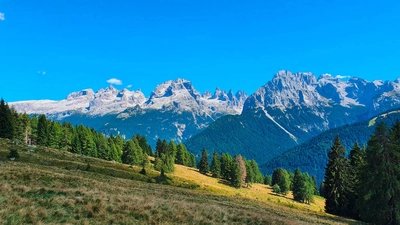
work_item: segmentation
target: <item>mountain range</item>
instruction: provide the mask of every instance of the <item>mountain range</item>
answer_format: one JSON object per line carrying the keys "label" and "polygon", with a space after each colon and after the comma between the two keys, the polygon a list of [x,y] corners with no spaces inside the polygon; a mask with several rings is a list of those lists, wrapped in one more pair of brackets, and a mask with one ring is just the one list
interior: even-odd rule
{"label": "mountain range", "polygon": [[184,141],[189,151],[199,156],[204,146],[210,154],[214,151],[221,153],[242,154],[245,158],[254,159],[268,171],[270,161],[288,150],[301,144],[325,131],[345,125],[359,122],[396,108],[400,107],[400,79],[393,81],[367,81],[361,78],[343,78],[325,74],[318,77],[308,72],[293,73],[289,71],[279,71],[273,78],[248,97],[242,90],[235,94],[231,91],[227,92],[217,88],[213,94],[209,92],[199,93],[188,80],[179,79],[165,82],[157,86],[148,98],[140,91],[118,90],[112,86],[95,92],[90,89],[72,93],[65,99],[60,101],[43,100],[8,103],[19,112],[34,114],[44,113],[50,118],[74,123],[88,125],[105,134],[120,134],[127,139],[138,132],[145,135],[153,146],[158,138],[179,141]]}
{"label": "mountain range", "polygon": [[94,92],[91,88],[69,94],[64,100],[57,101],[47,100],[37,100],[14,102],[9,104],[19,112],[24,112],[28,114],[44,114],[49,118],[56,120],[88,125],[107,134],[120,134],[127,138],[139,133],[147,136],[153,146],[158,138],[183,141],[202,130],[216,119],[224,115],[240,114],[247,96],[244,91],[238,91],[235,95],[231,90],[227,92],[217,88],[213,94],[207,91],[201,94],[197,91],[189,81],[182,79],[168,81],[158,85],[148,98],[140,91],[118,90],[112,86]]}
{"label": "mountain range", "polygon": [[361,78],[342,79],[326,74],[317,77],[311,73],[292,73],[288,71],[279,71],[272,79],[246,99],[241,115],[227,116],[220,118],[203,131],[186,141],[187,149],[198,155],[204,146],[209,152],[221,152],[228,151],[233,154],[241,154],[248,158],[253,158],[263,165],[273,158],[315,136],[327,130],[368,119],[381,113],[400,106],[400,80],[390,81],[367,81]]}

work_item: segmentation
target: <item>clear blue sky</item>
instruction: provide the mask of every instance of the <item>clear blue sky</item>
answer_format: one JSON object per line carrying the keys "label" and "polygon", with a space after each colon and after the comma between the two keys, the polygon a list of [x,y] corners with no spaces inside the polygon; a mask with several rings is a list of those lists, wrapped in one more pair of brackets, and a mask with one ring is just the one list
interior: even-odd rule
{"label": "clear blue sky", "polygon": [[310,71],[318,76],[323,73],[361,77],[370,80],[376,79],[393,80],[400,76],[400,1],[370,0],[282,0],[278,1],[258,0],[176,0],[140,1],[58,0],[0,0],[0,96],[9,102],[32,99],[64,99],[70,92],[90,88],[95,90],[108,86],[107,80],[114,78],[121,80],[123,84],[114,86],[121,89],[132,84],[131,90],[141,89],[147,97],[158,84],[170,79],[183,78],[190,80],[198,91],[213,91],[217,86],[223,89],[244,90],[250,94],[269,81],[276,72],[283,69],[295,72]]}

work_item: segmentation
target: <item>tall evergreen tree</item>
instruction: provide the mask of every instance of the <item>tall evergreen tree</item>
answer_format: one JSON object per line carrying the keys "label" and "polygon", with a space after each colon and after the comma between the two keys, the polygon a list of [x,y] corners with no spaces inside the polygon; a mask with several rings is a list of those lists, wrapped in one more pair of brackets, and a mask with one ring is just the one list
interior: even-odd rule
{"label": "tall evergreen tree", "polygon": [[219,178],[221,174],[221,164],[220,159],[217,152],[214,151],[212,159],[212,161],[211,170],[210,168],[213,177]]}
{"label": "tall evergreen tree", "polygon": [[269,175],[265,175],[264,180],[264,184],[271,186],[273,185],[271,185],[272,181],[272,177]]}
{"label": "tall evergreen tree", "polygon": [[365,150],[359,147],[358,143],[355,143],[352,148],[349,154],[350,166],[350,176],[351,180],[349,183],[349,191],[348,195],[349,203],[349,216],[350,216],[356,219],[359,219],[359,214],[358,210],[356,206],[356,202],[357,202],[359,197],[358,195],[358,191],[360,188],[360,177],[361,171],[365,161]]}
{"label": "tall evergreen tree", "polygon": [[278,168],[273,171],[272,177],[272,181],[271,183],[273,187],[276,183],[280,187],[280,191],[284,194],[287,194],[290,190],[290,176],[288,172],[284,169],[282,168]]}
{"label": "tall evergreen tree", "polygon": [[45,115],[43,114],[39,115],[37,130],[37,144],[43,146],[48,146],[49,132],[48,122]]}
{"label": "tall evergreen tree", "polygon": [[224,179],[229,180],[231,179],[231,176],[232,172],[231,172],[233,160],[232,156],[226,153],[223,153],[221,156],[221,175]]}
{"label": "tall evergreen tree", "polygon": [[246,172],[245,159],[243,159],[243,158],[240,154],[235,157],[235,161],[238,163],[240,170],[240,180],[242,184],[245,184],[246,182],[246,177],[247,173]]}
{"label": "tall evergreen tree", "polygon": [[200,173],[206,174],[209,171],[209,167],[208,156],[207,152],[205,148],[203,148],[202,152],[202,156],[198,164],[198,168]]}
{"label": "tall evergreen tree", "polygon": [[242,185],[242,172],[239,164],[237,160],[233,160],[231,164],[231,170],[230,168],[231,173],[230,178],[231,176],[231,183],[233,187],[240,188]]}
{"label": "tall evergreen tree", "polygon": [[338,136],[336,136],[331,150],[328,154],[328,163],[326,168],[325,177],[325,184],[324,189],[326,201],[325,208],[326,212],[338,215],[347,215],[348,211],[348,206],[349,202],[348,197],[349,189],[349,185],[348,183],[350,179],[349,174],[349,163],[345,155],[345,149],[340,140]]}
{"label": "tall evergreen tree", "polygon": [[136,136],[137,141],[138,139],[139,145],[143,151],[143,153],[145,153],[149,156],[153,156],[153,154],[151,146],[149,145],[147,140],[145,136],[140,136],[142,135],[138,134]]}
{"label": "tall evergreen tree", "polygon": [[295,173],[294,171],[293,187],[293,191],[292,189],[293,195],[293,197],[295,201],[303,202],[305,198],[306,194],[306,182],[305,177],[301,172],[299,168],[296,168]]}
{"label": "tall evergreen tree", "polygon": [[13,117],[10,109],[8,105],[9,104],[6,104],[3,98],[0,101],[0,138],[5,138],[12,139],[14,135]]}
{"label": "tall evergreen tree", "polygon": [[365,165],[362,167],[360,179],[360,188],[358,202],[358,208],[362,219],[367,222],[371,222],[375,224],[384,224],[395,225],[400,224],[400,169],[399,165],[400,159],[400,123],[398,120],[391,129],[390,133],[383,121],[377,125],[374,133],[368,142],[366,152]]}
{"label": "tall evergreen tree", "polygon": [[175,163],[178,164],[183,165],[187,165],[187,161],[188,161],[185,149],[185,146],[181,143],[179,144],[178,144],[177,148],[177,152],[175,160]]}

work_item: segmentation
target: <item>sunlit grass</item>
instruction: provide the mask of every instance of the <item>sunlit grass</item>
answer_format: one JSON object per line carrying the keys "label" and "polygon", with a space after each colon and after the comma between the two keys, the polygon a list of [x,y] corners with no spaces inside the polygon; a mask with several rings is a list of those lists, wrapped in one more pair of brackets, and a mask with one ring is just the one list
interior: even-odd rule
{"label": "sunlit grass", "polygon": [[[327,215],[317,210],[324,203],[318,202],[309,206],[293,202],[289,196],[284,197],[271,194],[270,187],[263,185],[255,184],[250,188],[235,189],[227,185],[223,181],[202,175],[194,169],[176,165],[176,172],[165,181],[167,185],[156,183],[159,172],[149,169],[146,175],[139,174],[140,168],[77,155],[52,149],[15,146],[0,138],[0,224],[7,224],[322,224],[348,224],[354,221]],[[11,161],[6,158],[10,148],[16,147],[21,157],[16,161]]]}

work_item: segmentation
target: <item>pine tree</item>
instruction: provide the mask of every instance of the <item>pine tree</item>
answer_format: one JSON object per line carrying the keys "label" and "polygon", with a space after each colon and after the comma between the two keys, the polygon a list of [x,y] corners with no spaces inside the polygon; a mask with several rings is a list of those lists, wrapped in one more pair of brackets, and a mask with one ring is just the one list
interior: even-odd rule
{"label": "pine tree", "polygon": [[305,198],[306,194],[306,182],[305,177],[297,167],[294,173],[293,186],[293,191],[292,189],[294,200],[296,201],[303,202]]}
{"label": "pine tree", "polygon": [[181,143],[179,144],[178,144],[177,148],[177,152],[175,162],[177,164],[183,165],[187,165],[188,158],[187,160],[187,158],[185,146]]}
{"label": "pine tree", "polygon": [[145,153],[149,156],[153,156],[153,154],[151,146],[149,145],[147,140],[145,136],[140,136],[142,135],[138,134],[136,136],[137,141],[138,139],[139,145],[143,151],[143,153]]}
{"label": "pine tree", "polygon": [[233,160],[232,164],[231,165],[231,170],[230,168],[231,173],[230,178],[231,176],[231,183],[233,187],[240,188],[242,185],[242,172],[239,164],[237,160]]}
{"label": "pine tree", "polygon": [[43,114],[42,113],[39,117],[37,129],[37,144],[43,146],[48,146],[48,139],[49,135],[48,122],[45,115]]}
{"label": "pine tree", "polygon": [[280,168],[278,169],[273,170],[272,181],[271,183],[273,187],[276,184],[278,184],[282,193],[286,195],[290,190],[290,176],[288,172],[284,169]]}
{"label": "pine tree", "polygon": [[360,176],[363,165],[364,167],[365,157],[365,151],[361,148],[359,147],[358,143],[355,143],[352,148],[349,155],[350,165],[350,172],[351,182],[349,182],[350,187],[349,188],[348,198],[349,200],[349,216],[350,216],[356,219],[359,219],[359,213],[357,208],[356,207],[356,201],[357,203],[359,197],[358,195],[358,191],[360,188]]}
{"label": "pine tree", "polygon": [[10,109],[8,105],[5,103],[4,99],[1,99],[0,102],[0,138],[5,138],[12,139],[14,135],[13,117]]}
{"label": "pine tree", "polygon": [[272,177],[268,175],[265,175],[264,180],[264,184],[271,186],[272,181]]}
{"label": "pine tree", "polygon": [[196,167],[196,162],[195,155],[194,154],[190,154],[189,157],[189,162],[188,166],[194,168]]}
{"label": "pine tree", "polygon": [[241,155],[237,155],[235,158],[235,160],[238,164],[240,169],[240,178],[241,184],[245,184],[246,182],[246,168],[244,160],[245,161]]}
{"label": "pine tree", "polygon": [[214,151],[212,159],[212,161],[211,170],[210,168],[213,177],[219,178],[221,174],[221,163],[217,152]]}
{"label": "pine tree", "polygon": [[375,224],[384,224],[395,225],[400,224],[400,169],[399,165],[400,159],[400,123],[398,120],[391,129],[390,133],[383,121],[377,125],[374,133],[370,139],[366,150],[365,165],[362,167],[360,179],[360,186],[358,202],[358,208],[362,219],[367,222],[371,222]]}
{"label": "pine tree", "polygon": [[337,215],[346,215],[348,212],[348,206],[349,202],[347,198],[349,191],[348,189],[349,187],[348,183],[350,179],[349,174],[349,163],[345,155],[345,150],[338,136],[336,136],[331,150],[328,154],[328,163],[326,169],[324,181],[325,180],[324,192],[326,200],[325,209],[327,213],[331,213]]}
{"label": "pine tree", "polygon": [[203,148],[202,155],[202,156],[198,164],[198,168],[200,173],[206,174],[209,171],[209,167],[208,156],[207,152],[205,148]]}
{"label": "pine tree", "polygon": [[226,153],[225,153],[221,155],[221,174],[222,178],[227,179],[225,180],[230,180],[231,178],[231,171],[233,160],[232,156]]}

